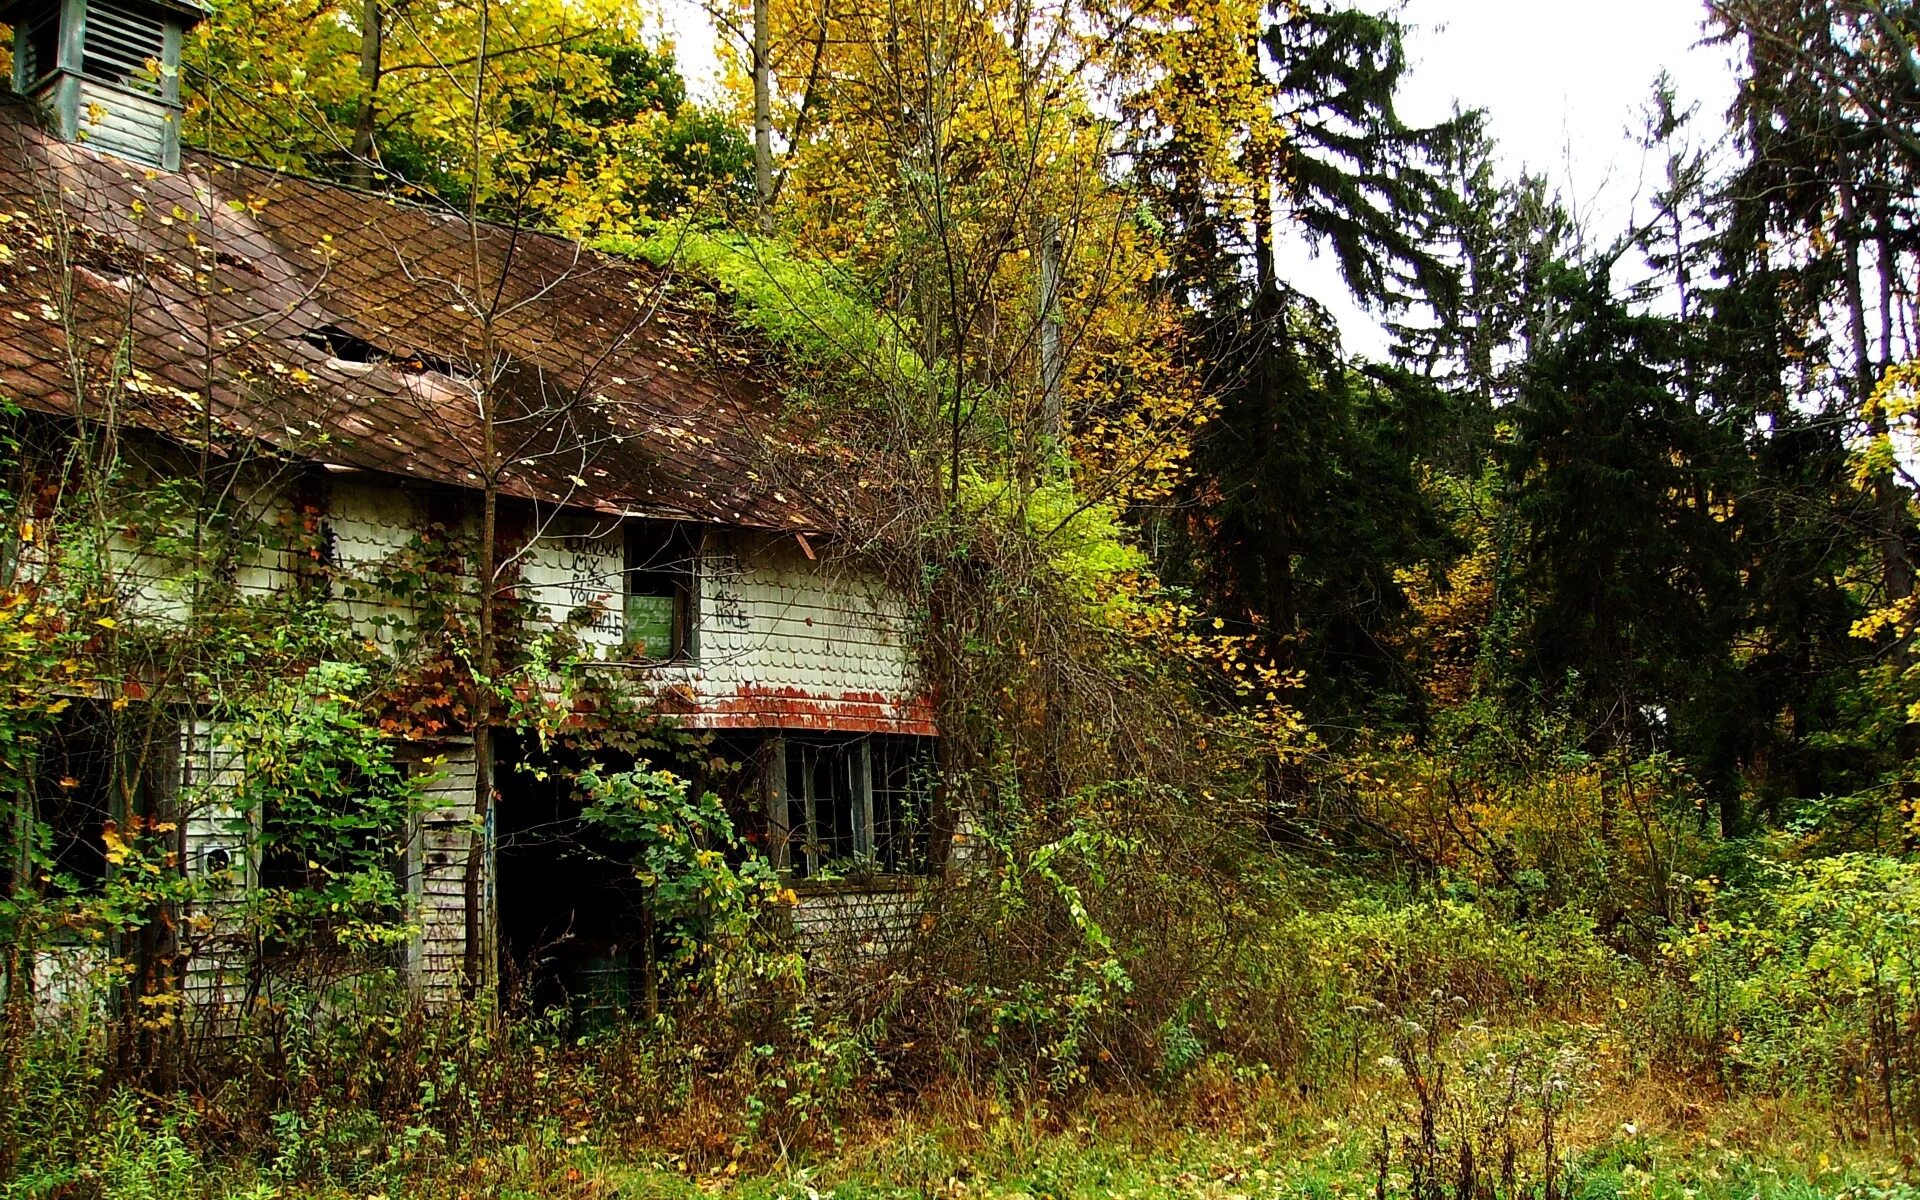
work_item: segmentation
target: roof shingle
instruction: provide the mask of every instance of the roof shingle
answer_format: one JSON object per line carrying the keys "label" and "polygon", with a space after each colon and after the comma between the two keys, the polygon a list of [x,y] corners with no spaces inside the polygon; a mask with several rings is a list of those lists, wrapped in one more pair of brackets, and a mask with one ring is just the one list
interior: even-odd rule
{"label": "roof shingle", "polygon": [[192,154],[179,173],[152,172],[56,139],[17,104],[0,104],[0,393],[27,408],[64,415],[113,393],[127,421],[192,444],[252,437],[292,456],[474,488],[487,465],[482,399],[492,404],[499,488],[506,494],[549,503],[767,528],[814,530],[853,496],[848,480],[783,429],[769,356],[708,293],[659,269],[604,257],[557,236],[464,220],[451,213]]}

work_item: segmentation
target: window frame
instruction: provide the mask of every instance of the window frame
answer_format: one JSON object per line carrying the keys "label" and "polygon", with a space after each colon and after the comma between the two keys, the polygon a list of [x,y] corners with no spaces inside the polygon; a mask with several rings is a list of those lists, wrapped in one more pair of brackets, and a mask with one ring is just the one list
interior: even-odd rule
{"label": "window frame", "polygon": [[[902,832],[880,828],[882,806],[897,811],[918,804],[930,810],[931,788],[915,789],[914,774],[931,756],[930,740],[902,735],[863,734],[852,737],[775,737],[767,763],[768,816],[775,869],[791,881],[816,880],[822,871],[841,863],[849,868],[842,877],[922,878],[932,873],[926,811],[918,828],[904,835],[914,850],[901,854]],[[843,839],[836,829],[824,838],[813,833],[821,824],[820,807],[824,802],[839,807],[839,801],[816,793],[822,764],[830,773],[845,772],[847,832]],[[892,786],[896,777],[877,778],[875,759],[884,756],[905,773],[901,786]],[[850,849],[846,854],[828,854],[821,850],[843,840]],[[828,818],[829,825],[838,825],[837,815]]]}
{"label": "window frame", "polygon": [[[704,540],[701,528],[684,522],[654,521],[635,517],[623,523],[620,604],[623,656],[636,664],[658,666],[695,663],[698,658],[697,625],[700,572]],[[631,601],[639,597],[673,597],[672,647],[666,656],[636,654]],[[649,591],[638,590],[641,581],[650,581]]]}
{"label": "window frame", "polygon": [[16,61],[16,80],[22,94],[28,94],[61,71],[61,48],[65,9],[62,5],[44,14],[39,19],[23,22],[17,32],[13,48]]}

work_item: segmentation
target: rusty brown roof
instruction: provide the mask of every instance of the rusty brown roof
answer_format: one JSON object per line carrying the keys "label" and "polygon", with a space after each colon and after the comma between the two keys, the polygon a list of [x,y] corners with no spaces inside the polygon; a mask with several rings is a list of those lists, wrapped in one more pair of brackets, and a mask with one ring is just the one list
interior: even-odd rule
{"label": "rusty brown roof", "polygon": [[463,220],[457,213],[197,155],[177,173],[154,172],[56,139],[16,104],[0,104],[0,398],[59,415],[113,401],[129,422],[192,444],[256,439],[294,457],[463,486],[479,486],[487,463],[480,398],[492,398],[501,490],[528,500],[766,528],[823,529],[853,495],[851,471],[784,425],[770,357],[711,292],[650,266],[606,258],[558,236]]}

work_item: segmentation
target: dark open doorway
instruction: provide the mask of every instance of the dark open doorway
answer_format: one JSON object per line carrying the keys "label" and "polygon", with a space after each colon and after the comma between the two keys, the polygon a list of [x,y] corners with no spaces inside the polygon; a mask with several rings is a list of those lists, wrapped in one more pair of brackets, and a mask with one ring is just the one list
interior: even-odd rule
{"label": "dark open doorway", "polygon": [[[528,737],[502,737],[497,753],[496,870],[501,975],[509,997],[537,1012],[563,1007],[584,1027],[607,1024],[625,1014],[649,1015],[657,1009],[663,984],[658,967],[663,949],[645,885],[638,879],[629,855],[610,838],[583,821],[577,777],[591,763],[604,773],[635,769],[636,755],[624,751],[553,746],[544,749]],[[670,759],[654,755],[645,767],[671,769],[698,787],[729,795],[737,829],[750,808],[741,746],[717,742],[705,746],[693,744]]]}

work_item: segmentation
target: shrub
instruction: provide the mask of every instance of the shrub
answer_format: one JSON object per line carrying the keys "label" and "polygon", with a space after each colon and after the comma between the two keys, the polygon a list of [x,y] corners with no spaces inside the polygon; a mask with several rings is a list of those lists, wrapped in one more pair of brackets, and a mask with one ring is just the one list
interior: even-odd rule
{"label": "shrub", "polygon": [[1704,1063],[1735,1085],[1806,1095],[1850,1105],[1860,1117],[1896,1135],[1920,1131],[1920,864],[1871,853],[1853,853],[1779,866],[1748,889],[1708,893],[1709,909],[1693,928],[1676,935],[1661,951],[1677,982],[1686,989],[1682,1011],[1692,1018],[1682,1034]]}

